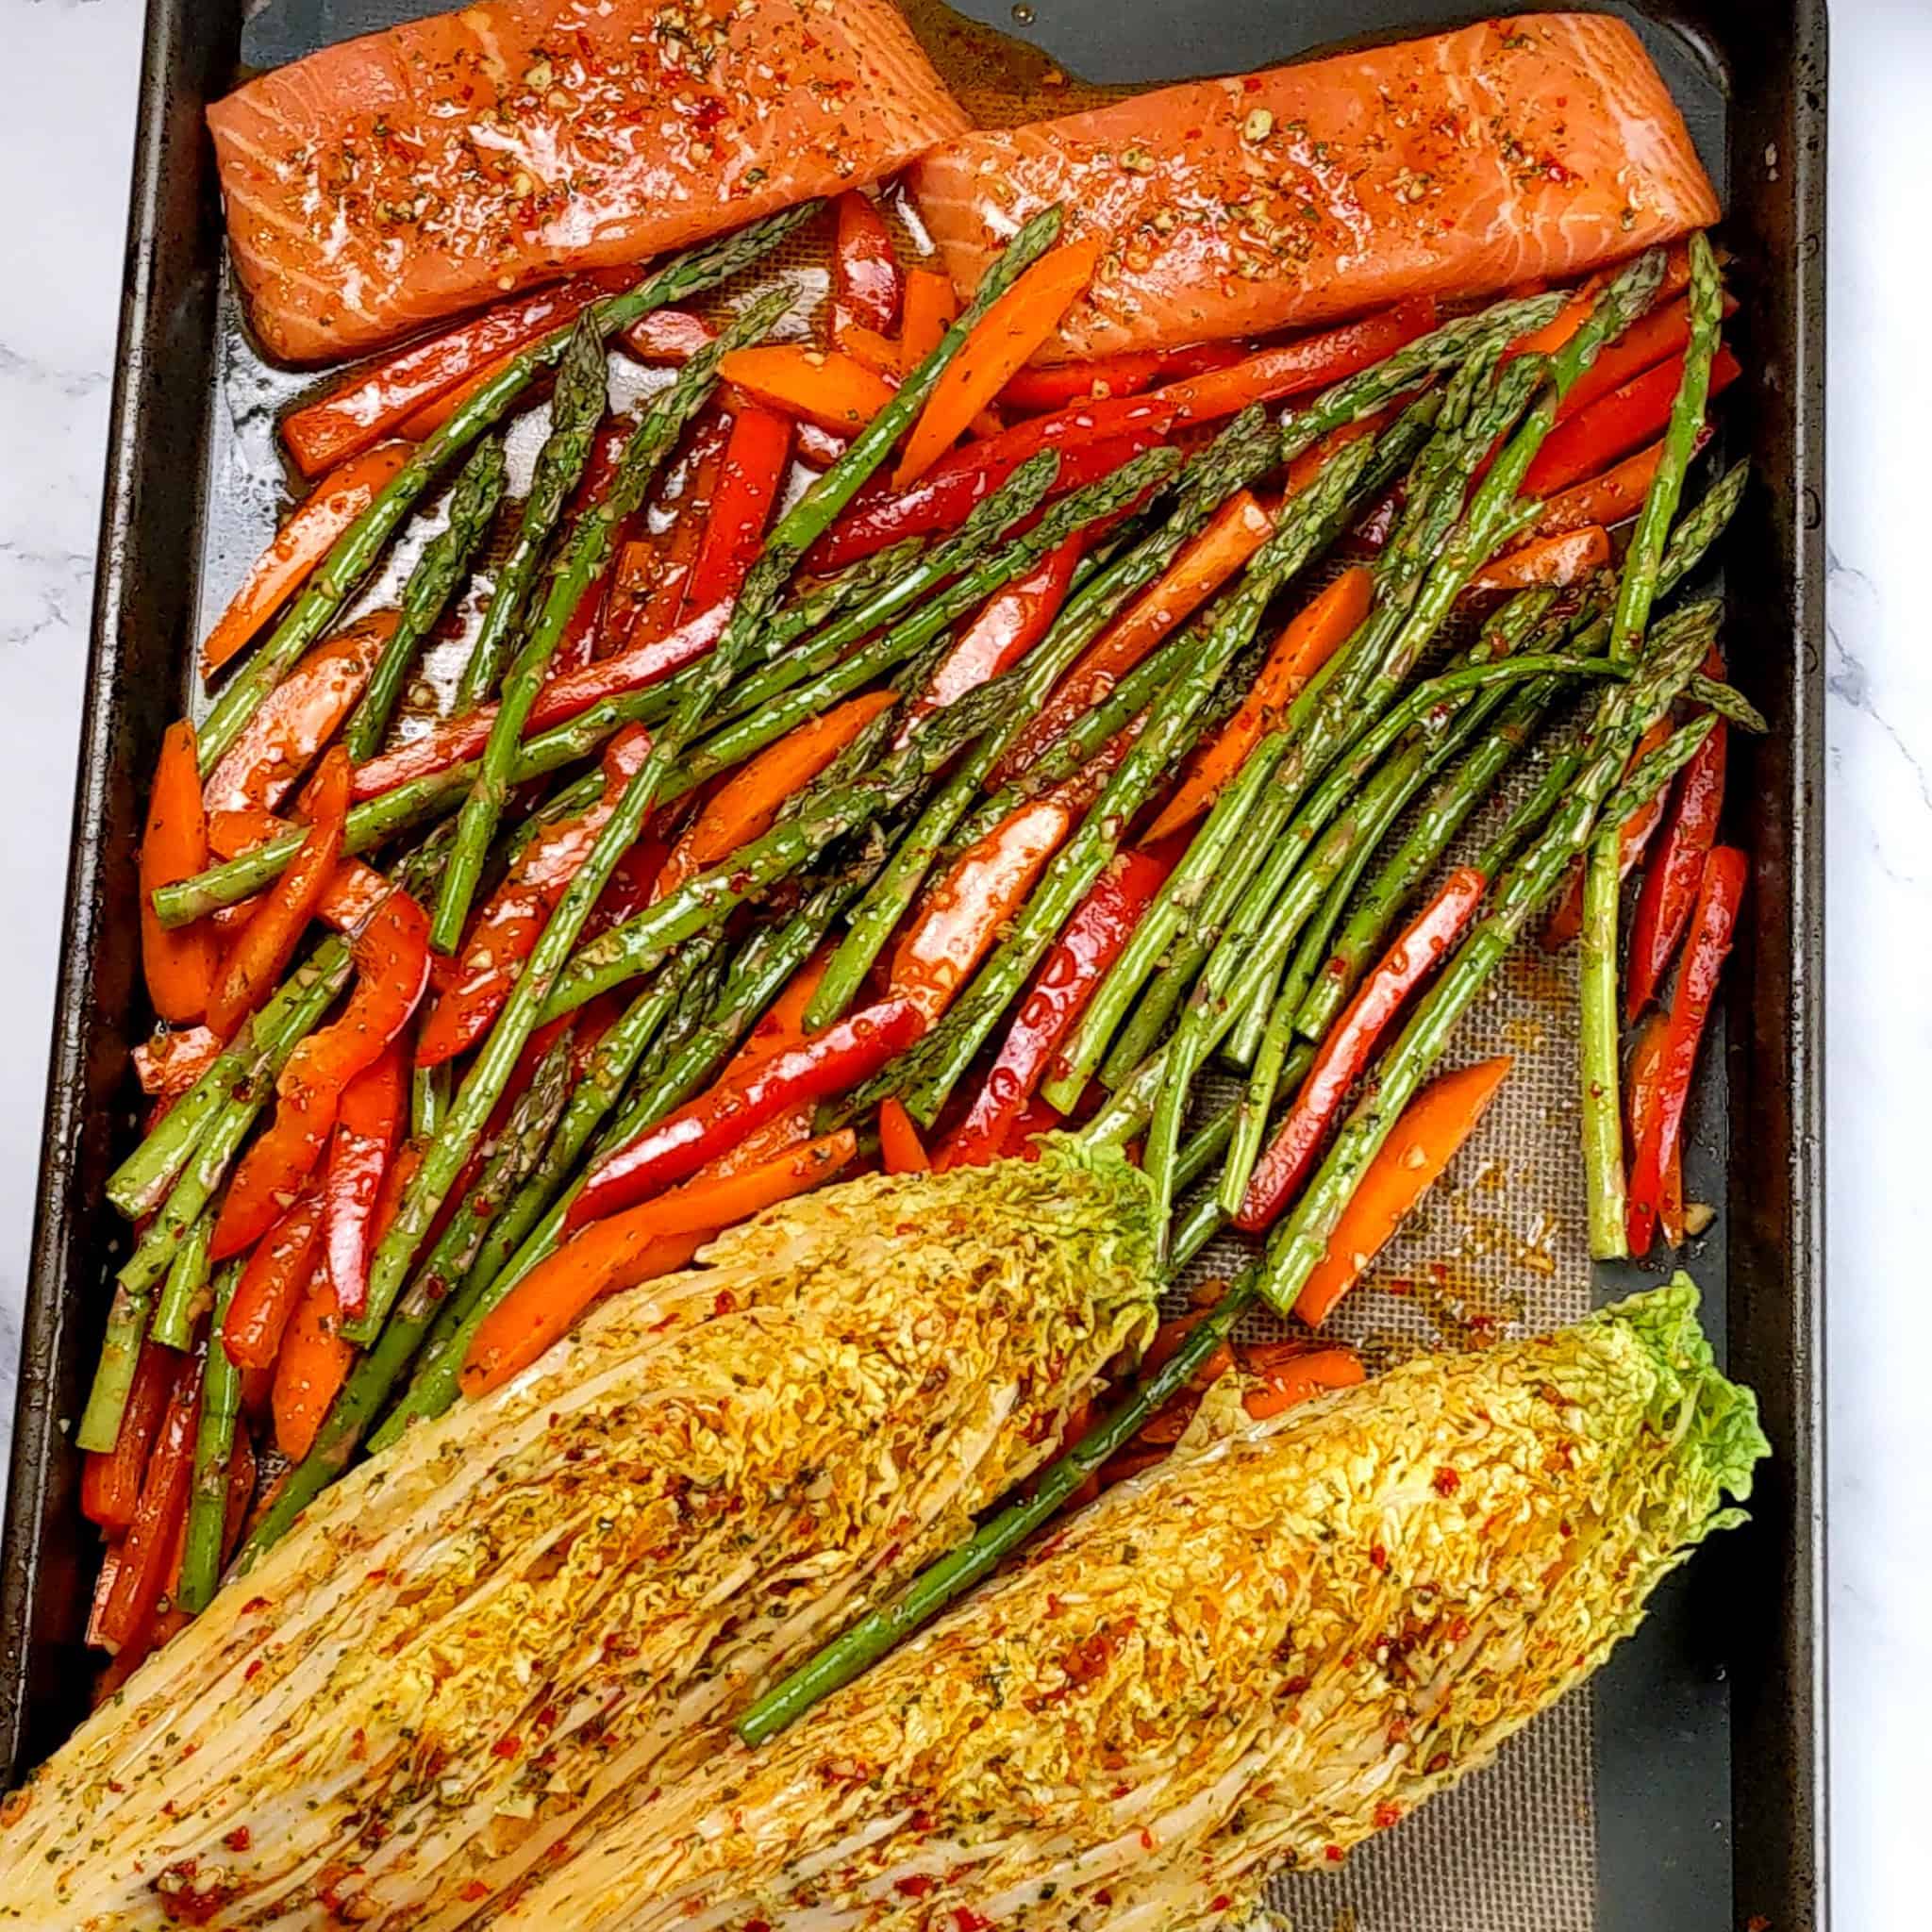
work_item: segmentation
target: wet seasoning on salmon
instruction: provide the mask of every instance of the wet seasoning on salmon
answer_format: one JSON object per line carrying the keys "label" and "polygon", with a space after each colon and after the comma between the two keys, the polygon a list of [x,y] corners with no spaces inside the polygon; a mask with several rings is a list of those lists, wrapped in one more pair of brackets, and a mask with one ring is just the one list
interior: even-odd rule
{"label": "wet seasoning on salmon", "polygon": [[959,138],[920,162],[912,178],[920,212],[958,288],[969,291],[1019,224],[1056,200],[1073,209],[1067,233],[1105,235],[1108,252],[1044,359],[1107,355],[1323,322],[1418,294],[1480,295],[1534,276],[1562,277],[1711,223],[1719,208],[1676,108],[1637,38],[1624,23],[1593,15],[1538,14],[1485,23],[1453,33],[1242,76],[1176,86],[1048,123]]}
{"label": "wet seasoning on salmon", "polygon": [[624,264],[721,232],[812,195],[876,181],[967,125],[890,0],[502,0],[349,41],[254,80],[209,108],[233,253],[258,331],[274,354],[299,361],[343,355],[564,271]]}

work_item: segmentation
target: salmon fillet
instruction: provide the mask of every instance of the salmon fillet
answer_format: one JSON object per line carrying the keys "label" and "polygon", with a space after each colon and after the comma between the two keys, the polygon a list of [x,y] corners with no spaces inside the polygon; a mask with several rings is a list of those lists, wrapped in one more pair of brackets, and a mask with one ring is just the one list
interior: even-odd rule
{"label": "salmon fillet", "polygon": [[209,108],[233,256],[260,338],[275,356],[302,362],[357,352],[510,291],[572,271],[632,262],[733,227],[812,195],[875,181],[968,125],[890,0],[496,0],[341,43],[253,80]]}
{"label": "salmon fillet", "polygon": [[1058,200],[1067,207],[1070,234],[1102,234],[1109,246],[1091,291],[1074,307],[1045,360],[1060,360],[1314,324],[1417,294],[1484,294],[1530,277],[1567,275],[1712,223],[1719,205],[1668,91],[1629,26],[1600,15],[1530,13],[1424,39],[1241,76],[1180,85],[1052,122],[962,137],[926,157],[911,177],[920,211],[958,287],[968,292],[1022,221]]}

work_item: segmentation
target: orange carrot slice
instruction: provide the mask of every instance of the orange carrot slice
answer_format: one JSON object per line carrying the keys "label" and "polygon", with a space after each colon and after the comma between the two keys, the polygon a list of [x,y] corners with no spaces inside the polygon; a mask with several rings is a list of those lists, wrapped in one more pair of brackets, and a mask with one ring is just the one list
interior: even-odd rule
{"label": "orange carrot slice", "polygon": [[797,343],[759,345],[731,352],[720,362],[720,376],[778,411],[841,435],[851,435],[868,425],[892,399],[893,387],[850,356]]}
{"label": "orange carrot slice", "polygon": [[163,927],[155,912],[151,894],[159,888],[192,876],[208,863],[208,837],[193,725],[185,720],[171,725],[164,735],[140,858],[140,919],[143,973],[152,1003],[158,1016],[172,1024],[192,1023],[206,1011],[216,971],[214,934],[205,921],[173,931]]}
{"label": "orange carrot slice", "polygon": [[878,1123],[881,1161],[888,1175],[930,1172],[932,1164],[914,1123],[901,1101],[895,1096],[888,1096],[880,1105]]}
{"label": "orange carrot slice", "polygon": [[953,445],[1016,372],[1053,333],[1066,312],[1090,281],[1102,251],[1098,238],[1061,242],[1028,267],[981,318],[938,380],[908,439],[892,483],[893,490],[904,490]]}
{"label": "orange carrot slice", "polygon": [[900,341],[900,367],[907,372],[916,367],[937,346],[959,311],[953,283],[944,273],[929,269],[913,269],[908,274],[902,309]]}
{"label": "orange carrot slice", "polygon": [[1240,1351],[1241,1365],[1264,1385],[1243,1395],[1243,1407],[1250,1419],[1260,1421],[1329,1391],[1359,1385],[1365,1378],[1364,1365],[1353,1350],[1343,1347],[1311,1349],[1296,1341],[1242,1345]]}
{"label": "orange carrot slice", "polygon": [[462,1368],[462,1386],[473,1399],[499,1386],[534,1361],[570,1328],[591,1303],[613,1288],[630,1285],[682,1265],[709,1234],[819,1185],[856,1158],[857,1137],[849,1127],[807,1143],[736,1174],[710,1179],[697,1178],[640,1206],[591,1224],[533,1269],[479,1326]]}
{"label": "orange carrot slice", "polygon": [[1318,1325],[1355,1284],[1464,1143],[1495,1096],[1513,1061],[1505,1055],[1442,1074],[1415,1097],[1367,1168],[1329,1239],[1326,1255],[1307,1280],[1294,1306],[1296,1316],[1311,1327]]}
{"label": "orange carrot slice", "polygon": [[1286,626],[1249,694],[1215,741],[1195,755],[1181,783],[1141,841],[1144,846],[1158,843],[1207,810],[1262,738],[1311,678],[1363,621],[1373,598],[1374,579],[1368,568],[1356,565],[1327,586]]}
{"label": "orange carrot slice", "polygon": [[1566,588],[1608,563],[1611,552],[1607,533],[1598,525],[1591,525],[1555,534],[1538,536],[1486,566],[1472,582],[1472,591],[1488,592],[1540,588]]}
{"label": "orange carrot slice", "polygon": [[414,449],[406,441],[389,441],[347,461],[326,477],[289,518],[255,564],[202,646],[203,675],[210,675],[244,648],[324,558],[345,529],[366,509],[379,490],[396,475]]}

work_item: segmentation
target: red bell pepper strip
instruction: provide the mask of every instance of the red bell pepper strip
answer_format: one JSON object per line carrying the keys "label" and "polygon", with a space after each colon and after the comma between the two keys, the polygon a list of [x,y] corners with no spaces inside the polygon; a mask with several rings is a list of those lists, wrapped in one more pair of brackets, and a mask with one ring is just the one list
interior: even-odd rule
{"label": "red bell pepper strip", "polygon": [[992,775],[992,783],[1002,783],[1027,768],[1078,718],[1103,700],[1115,684],[1246,563],[1267,540],[1274,521],[1250,492],[1242,489],[1228,499],[1153,584],[1108,627],[1061,680],[1049,700],[1014,742]]}
{"label": "red bell pepper strip", "polygon": [[1257,1164],[1236,1222],[1241,1229],[1255,1233],[1269,1226],[1303,1186],[1347,1096],[1387,1030],[1412,993],[1460,939],[1488,888],[1483,874],[1464,866],[1452,873],[1426,906],[1399,935],[1359,988],[1320,1048],[1288,1116]]}
{"label": "red bell pepper strip", "polygon": [[1626,970],[1626,1017],[1633,1022],[1659,990],[1690,918],[1707,854],[1714,844],[1724,799],[1727,758],[1726,725],[1720,720],[1685,767],[1672,794],[1657,853],[1646,868],[1633,916]]}
{"label": "red bell pepper strip", "polygon": [[1659,1096],[1654,1124],[1635,1149],[1625,1226],[1632,1255],[1644,1255],[1650,1248],[1666,1167],[1677,1149],[1699,1044],[1712,1006],[1719,974],[1730,949],[1748,873],[1747,857],[1738,848],[1716,846],[1707,856],[1660,1053],[1657,1078]]}
{"label": "red bell pepper strip", "polygon": [[325,757],[314,791],[310,827],[301,846],[227,956],[208,1006],[208,1024],[226,1039],[278,982],[325,890],[341,850],[349,785],[347,753],[338,745]]}
{"label": "red bell pepper strip", "polygon": [[1015,916],[1037,878],[1074,825],[1074,811],[1050,795],[1022,804],[965,851],[925,896],[894,950],[889,974],[889,991],[916,1005],[930,1024],[941,1014],[991,947],[1002,928]]}
{"label": "red bell pepper strip", "polygon": [[236,1286],[223,1331],[224,1347],[230,1360],[239,1368],[263,1370],[275,1364],[288,1321],[316,1270],[323,1214],[321,1189],[311,1184],[257,1244]]}
{"label": "red bell pepper strip", "polygon": [[132,1519],[121,1548],[116,1576],[99,1621],[100,1641],[114,1651],[133,1637],[153,1614],[165,1583],[171,1547],[186,1513],[201,1394],[203,1363],[199,1356],[180,1365],[154,1445]]}
{"label": "red bell pepper strip", "polygon": [[393,891],[351,944],[358,979],[341,1017],[300,1041],[278,1077],[275,1118],[246,1155],[229,1186],[210,1242],[210,1258],[219,1261],[240,1253],[269,1233],[320,1158],[344,1091],[400,1036],[429,983],[429,917],[409,894]]}
{"label": "red bell pepper strip", "polygon": [[1166,441],[1175,412],[1157,395],[1090,403],[1018,424],[993,439],[969,445],[942,458],[908,491],[895,492],[883,478],[868,486],[808,555],[807,565],[813,573],[832,570],[915,535],[928,535],[956,528],[977,504],[1030,457],[1044,449],[1058,449],[1063,460],[1055,490],[1068,490],[1070,458],[1094,446],[1134,442],[1130,455]]}
{"label": "red bell pepper strip", "polygon": [[702,318],[689,310],[668,308],[651,310],[621,333],[618,340],[627,351],[644,362],[681,365],[715,341],[715,332]]}
{"label": "red bell pepper strip", "polygon": [[857,1135],[844,1128],[728,1174],[702,1177],[577,1233],[530,1273],[478,1327],[462,1368],[462,1388],[473,1399],[499,1386],[541,1357],[598,1296],[679,1268],[714,1232],[818,1186],[850,1164],[857,1153]]}
{"label": "red bell pepper strip", "polygon": [[[1663,433],[1682,377],[1684,358],[1680,354],[1638,376],[1557,426],[1545,441],[1524,477],[1520,493],[1526,498],[1551,496],[1596,474],[1616,459]],[[1728,347],[1721,344],[1712,362],[1709,393],[1714,397],[1738,378],[1741,367]]]}
{"label": "red bell pepper strip", "polygon": [[[641,506],[613,531],[604,570],[576,604],[552,656],[547,674],[552,679],[583,669],[592,661],[600,637],[605,634],[615,561],[641,533],[645,511]],[[608,493],[634,425],[627,418],[611,417],[600,425],[583,475],[572,499],[569,514],[574,518],[599,504]]]}
{"label": "red bell pepper strip", "polygon": [[881,1162],[885,1173],[890,1175],[930,1172],[933,1165],[915,1124],[901,1101],[895,1096],[889,1096],[879,1105],[878,1128]]}
{"label": "red bell pepper strip", "polygon": [[966,1114],[939,1155],[939,1168],[987,1164],[1003,1151],[1013,1127],[1054,1062],[1059,1044],[1112,966],[1181,854],[1179,844],[1123,851],[1109,863],[1042,962],[1034,982]]}
{"label": "red bell pepper strip", "polygon": [[894,741],[901,746],[924,720],[1016,664],[1049,631],[1068,593],[1088,533],[1077,532],[1046,555],[1028,575],[994,593],[960,632],[916,698],[910,702]]}
{"label": "red bell pepper strip", "polygon": [[544,827],[525,847],[494,894],[471,921],[453,972],[419,1033],[416,1064],[433,1067],[457,1057],[486,1032],[508,999],[523,964],[537,943],[552,911],[579,869],[649,752],[651,738],[642,725],[632,725],[618,734],[606,748],[602,765],[605,782],[599,798],[575,816]]}
{"label": "red bell pepper strip", "polygon": [[791,424],[781,415],[748,403],[734,413],[716,491],[701,523],[702,536],[682,595],[681,611],[699,611],[735,597],[761,545],[765,528],[787,472],[791,444]]}
{"label": "red bell pepper strip", "polygon": [[202,645],[202,675],[210,676],[243,649],[310,575],[347,527],[359,516],[412,453],[412,445],[399,441],[382,444],[348,461],[321,483],[289,517],[255,563]]}
{"label": "red bell pepper strip", "polygon": [[889,997],[847,1016],[799,1045],[776,1051],[712,1088],[594,1164],[566,1217],[566,1229],[575,1229],[635,1205],[692,1174],[768,1121],[802,1101],[823,1099],[859,1084],[911,1044],[924,1029],[924,1018],[912,1000]]}
{"label": "red bell pepper strip", "polygon": [[1001,406],[1023,415],[1063,408],[1079,402],[1137,394],[1158,381],[1189,377],[1240,363],[1253,353],[1252,343],[1225,341],[1198,343],[1171,349],[1125,353],[1085,361],[1038,368],[1023,368],[1008,383],[997,398]]}
{"label": "red bell pepper strip", "polygon": [[398,1145],[408,1108],[408,1067],[400,1045],[394,1045],[358,1076],[342,1095],[324,1184],[324,1242],[326,1272],[340,1312],[354,1318],[366,1307],[368,1271],[378,1196]]}
{"label": "red bell pepper strip", "polygon": [[456,327],[404,348],[289,412],[281,421],[282,437],[302,472],[310,475],[383,439],[426,404],[445,394],[574,317],[591,303],[632,285],[639,276],[635,266],[598,271],[498,304]]}
{"label": "red bell pepper strip", "polygon": [[[1573,868],[1565,895],[1546,920],[1539,941],[1546,952],[1559,951],[1581,933],[1585,869],[1580,862]],[[1626,880],[1641,859],[1663,817],[1666,796],[1659,794],[1630,815],[1622,828],[1619,859],[1619,882]],[[1673,721],[1667,717],[1657,721],[1644,733],[1630,759],[1631,769],[1660,747],[1672,733]]]}
{"label": "red bell pepper strip", "polygon": [[208,829],[198,773],[195,733],[192,724],[184,720],[167,727],[158,763],[140,855],[140,919],[143,973],[152,1004],[158,1017],[174,1024],[197,1021],[206,1010],[216,966],[213,930],[203,922],[173,932],[163,927],[154,910],[152,895],[157,889],[193,875],[208,864]]}
{"label": "red bell pepper strip", "polygon": [[1477,1125],[1511,1067],[1511,1057],[1502,1056],[1441,1075],[1414,1098],[1365,1172],[1331,1234],[1324,1258],[1311,1273],[1295,1303],[1295,1315],[1310,1327],[1317,1327],[1373,1261]]}
{"label": "red bell pepper strip", "polygon": [[1388,308],[1340,326],[1264,350],[1224,369],[1206,372],[1167,386],[1158,392],[1174,406],[1177,423],[1209,422],[1229,416],[1256,402],[1271,402],[1322,389],[1377,363],[1436,326],[1436,308],[1431,297],[1407,297]]}
{"label": "red bell pepper strip", "polygon": [[168,1404],[181,1357],[149,1337],[142,1344],[113,1447],[106,1452],[89,1452],[84,1460],[81,1489],[82,1514],[112,1537],[125,1532],[132,1524],[156,1436]]}
{"label": "red bell pepper strip", "polygon": [[838,321],[852,321],[885,334],[898,323],[904,293],[904,281],[888,225],[871,197],[853,190],[837,198],[833,268],[834,314]]}
{"label": "red bell pepper strip", "polygon": [[388,608],[370,614],[313,649],[264,702],[238,740],[209,775],[202,791],[208,815],[239,810],[277,808],[353,709],[400,616]]}
{"label": "red bell pepper strip", "polygon": [[[665,638],[635,643],[612,657],[553,680],[538,695],[525,731],[531,737],[563,723],[600,703],[654,685],[707,655],[722,633],[728,611],[716,606],[688,621]],[[381,795],[407,782],[435,774],[480,755],[497,710],[494,703],[441,724],[421,737],[356,769],[353,796],[358,802]]]}
{"label": "red bell pepper strip", "polygon": [[906,440],[892,486],[902,491],[929,468],[965,431],[1004,385],[1051,336],[1069,308],[1087,287],[1100,259],[1103,245],[1096,237],[1059,242],[1028,266],[981,317],[941,375]]}

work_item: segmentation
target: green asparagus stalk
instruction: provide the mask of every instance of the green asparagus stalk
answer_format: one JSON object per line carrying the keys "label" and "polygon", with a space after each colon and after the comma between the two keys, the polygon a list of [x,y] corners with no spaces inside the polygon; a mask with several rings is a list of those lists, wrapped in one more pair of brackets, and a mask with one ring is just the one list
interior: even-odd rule
{"label": "green asparagus stalk", "polygon": [[1011,1552],[1056,1514],[1080,1487],[1127,1443],[1143,1424],[1177,1394],[1225,1339],[1255,1298],[1251,1277],[1242,1277],[1188,1335],[1174,1354],[1039,1477],[1030,1495],[1003,1508],[980,1526],[962,1546],[930,1565],[888,1606],[869,1613],[754,1703],[736,1723],[737,1735],[753,1748],[762,1744],[977,1585]]}
{"label": "green asparagus stalk", "polygon": [[671,453],[684,428],[713,390],[722,356],[766,336],[788,307],[786,291],[778,290],[753,303],[719,336],[687,362],[673,384],[653,398],[623,449],[608,491],[577,518],[554,568],[542,606],[507,676],[475,785],[459,811],[456,841],[435,909],[430,939],[439,951],[450,952],[459,941],[476,886],[508,796],[518,743],[558,646],[582,599],[608,567],[623,525],[641,508],[654,475]]}
{"label": "green asparagus stalk", "polygon": [[411,1069],[410,1138],[420,1141],[426,1139],[436,1131],[447,1108],[449,1098],[449,1069],[446,1062],[433,1067],[417,1065]]}
{"label": "green asparagus stalk", "polygon": [[591,315],[581,316],[560,358],[552,395],[548,432],[537,459],[512,545],[498,573],[473,650],[458,681],[455,711],[464,713],[484,702],[496,686],[509,659],[545,548],[585,471],[608,401],[608,374],[602,334]]}
{"label": "green asparagus stalk", "polygon": [[203,1380],[177,1599],[178,1607],[193,1615],[208,1607],[218,1588],[225,1534],[231,1462],[241,1399],[241,1374],[222,1342],[226,1314],[243,1265],[239,1258],[225,1265],[217,1275]]}
{"label": "green asparagus stalk", "polygon": [[214,1222],[212,1209],[204,1208],[186,1233],[174,1255],[165,1286],[153,1316],[152,1334],[158,1343],[180,1352],[192,1347],[194,1330],[202,1312],[209,1274],[209,1250]]}
{"label": "green asparagus stalk", "polygon": [[[1440,1056],[1453,1030],[1509,948],[1583,850],[1644,728],[1670,708],[1707,647],[1712,619],[1707,609],[1694,608],[1657,627],[1633,681],[1609,685],[1599,701],[1588,757],[1545,831],[1497,883],[1489,913],[1458,949],[1374,1070],[1367,1098],[1345,1123],[1307,1190],[1270,1241],[1262,1265],[1261,1292],[1277,1310],[1289,1311],[1324,1254],[1338,1219],[1364,1172]],[[1675,765],[1654,758],[1640,767],[1645,784],[1661,787]],[[1691,750],[1673,741],[1673,755]]]}
{"label": "green asparagus stalk", "polygon": [[[1617,951],[1622,867],[1622,826],[1613,822],[1600,834],[1586,861],[1580,940],[1579,1013],[1582,1120],[1589,1246],[1596,1261],[1627,1257],[1619,1048]],[[1661,558],[1704,416],[1722,318],[1723,295],[1719,268],[1706,237],[1690,237],[1690,334],[1682,375],[1658,461],[1624,558],[1607,642],[1608,655],[1621,663],[1633,658],[1658,588]]]}
{"label": "green asparagus stalk", "polygon": [[[420,447],[342,534],[274,631],[211,709],[199,736],[200,763],[206,776],[235,741],[268,694],[326,628],[369,572],[409,510],[445,463],[500,421],[542,373],[561,360],[575,325],[573,321],[525,348],[475,391]],[[678,303],[720,284],[758,259],[820,210],[821,203],[808,202],[762,220],[732,235],[687,251],[628,291],[592,306],[596,327],[607,340],[655,308]]]}
{"label": "green asparagus stalk", "polygon": [[75,1438],[76,1446],[83,1451],[108,1453],[115,1446],[138,1359],[148,1331],[153,1301],[150,1290],[135,1293],[117,1284],[111,1302],[100,1356]]}
{"label": "green asparagus stalk", "polygon": [[363,1342],[378,1332],[425,1233],[480,1133],[619,859],[639,835],[665,778],[716,703],[748,664],[774,604],[807,550],[855,495],[919,412],[940,375],[986,309],[1058,234],[1062,215],[1057,206],[1027,222],[983,276],[974,296],[931,354],[902,382],[891,402],[777,523],[744,581],[720,642],[695,668],[696,676],[625,791],[550,919],[461,1087],[441,1133],[430,1143],[374,1259],[366,1314],[344,1331]]}
{"label": "green asparagus stalk", "polygon": [[453,489],[448,524],[425,547],[404,588],[398,623],[385,643],[363,693],[345,728],[343,741],[354,763],[367,762],[379,748],[423,645],[463,580],[503,498],[507,483],[507,466],[502,440],[491,436],[476,445]]}

